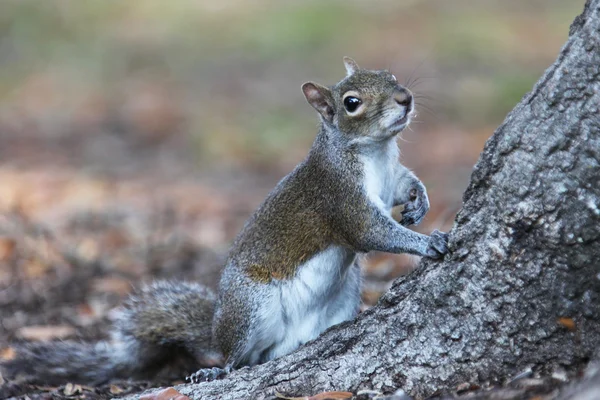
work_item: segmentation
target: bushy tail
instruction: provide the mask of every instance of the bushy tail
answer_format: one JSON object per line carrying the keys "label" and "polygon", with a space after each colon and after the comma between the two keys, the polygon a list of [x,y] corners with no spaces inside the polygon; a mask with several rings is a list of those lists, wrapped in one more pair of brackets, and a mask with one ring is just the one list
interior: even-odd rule
{"label": "bushy tail", "polygon": [[180,282],[156,282],[143,288],[129,298],[117,313],[111,332],[113,340],[109,342],[89,343],[78,343],[72,341],[24,344],[16,347],[16,357],[0,363],[0,370],[4,378],[13,379],[23,377],[26,381],[47,384],[62,384],[66,383],[99,384],[115,379],[180,379],[202,367],[219,365],[221,356],[212,346],[211,324],[214,307],[214,293],[199,284]]}
{"label": "bushy tail", "polygon": [[106,382],[112,379],[128,378],[140,370],[140,360],[136,360],[137,353],[136,349],[131,349],[122,344],[112,344],[108,342],[101,342],[94,344],[65,341],[63,342],[32,343],[16,346],[16,355],[13,359],[2,362],[1,368],[4,378],[11,379],[24,379],[30,382],[37,382],[47,384],[63,384],[68,382],[92,384],[98,384]]}

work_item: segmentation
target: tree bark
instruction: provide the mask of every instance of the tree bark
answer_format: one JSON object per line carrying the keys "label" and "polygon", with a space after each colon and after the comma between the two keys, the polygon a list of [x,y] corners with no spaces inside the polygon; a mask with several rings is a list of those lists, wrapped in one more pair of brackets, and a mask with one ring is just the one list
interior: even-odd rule
{"label": "tree bark", "polygon": [[487,143],[475,168],[460,211],[450,234],[451,253],[441,262],[423,260],[418,270],[407,277],[397,280],[376,306],[351,321],[333,328],[292,354],[262,365],[235,371],[221,381],[178,386],[180,392],[196,399],[262,399],[272,397],[275,390],[288,395],[310,395],[324,391],[337,390],[356,392],[362,389],[373,389],[388,393],[401,388],[414,398],[423,398],[439,390],[451,389],[464,382],[482,384],[500,382],[526,368],[548,372],[556,365],[573,372],[592,357],[600,341],[600,0],[588,0],[583,13],[573,22],[568,40],[556,61],[509,115]]}

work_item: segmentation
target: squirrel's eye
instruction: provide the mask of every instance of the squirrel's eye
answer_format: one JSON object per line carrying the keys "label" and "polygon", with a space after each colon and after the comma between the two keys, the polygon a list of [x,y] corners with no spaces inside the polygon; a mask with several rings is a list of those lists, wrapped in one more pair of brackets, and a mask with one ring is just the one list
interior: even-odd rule
{"label": "squirrel's eye", "polygon": [[361,100],[357,98],[352,96],[349,96],[344,99],[344,106],[346,110],[350,113],[351,113],[357,110],[357,108],[361,105],[362,101]]}

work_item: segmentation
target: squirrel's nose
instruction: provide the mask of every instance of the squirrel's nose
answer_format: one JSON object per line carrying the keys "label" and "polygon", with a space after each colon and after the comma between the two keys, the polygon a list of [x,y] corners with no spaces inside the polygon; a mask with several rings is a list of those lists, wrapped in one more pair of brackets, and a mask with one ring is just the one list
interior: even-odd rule
{"label": "squirrel's nose", "polygon": [[402,106],[409,108],[412,104],[412,94],[407,90],[403,88],[404,89],[396,89],[393,96],[396,103]]}

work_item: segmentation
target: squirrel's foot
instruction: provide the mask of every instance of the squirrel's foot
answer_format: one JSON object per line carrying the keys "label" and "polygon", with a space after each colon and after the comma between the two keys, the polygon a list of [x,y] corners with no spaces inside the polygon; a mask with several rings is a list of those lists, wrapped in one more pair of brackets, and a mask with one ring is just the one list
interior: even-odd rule
{"label": "squirrel's foot", "polygon": [[225,369],[217,367],[210,368],[204,368],[197,371],[185,378],[192,383],[196,383],[205,382],[216,380],[225,376],[230,372],[230,368],[225,367]]}
{"label": "squirrel's foot", "polygon": [[430,234],[429,241],[426,256],[431,258],[438,259],[443,258],[444,254],[448,253],[448,234],[437,230],[435,230]]}

